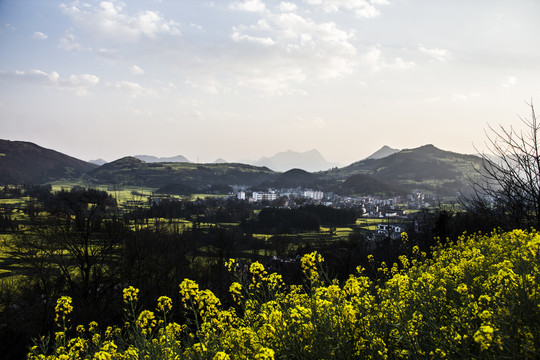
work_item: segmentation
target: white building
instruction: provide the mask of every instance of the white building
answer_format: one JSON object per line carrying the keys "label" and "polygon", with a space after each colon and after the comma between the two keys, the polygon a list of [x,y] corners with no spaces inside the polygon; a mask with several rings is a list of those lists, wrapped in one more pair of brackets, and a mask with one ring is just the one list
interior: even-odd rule
{"label": "white building", "polygon": [[324,195],[324,193],[320,191],[306,190],[305,190],[303,195],[305,196],[303,197],[310,198],[315,200],[319,200],[323,199]]}
{"label": "white building", "polygon": [[272,201],[277,199],[277,194],[275,191],[271,191],[266,193],[262,192],[253,192],[253,200],[254,202],[267,201]]}
{"label": "white building", "polygon": [[380,234],[395,233],[401,233],[402,231],[400,226],[388,225],[384,224],[380,224],[379,223],[377,232]]}

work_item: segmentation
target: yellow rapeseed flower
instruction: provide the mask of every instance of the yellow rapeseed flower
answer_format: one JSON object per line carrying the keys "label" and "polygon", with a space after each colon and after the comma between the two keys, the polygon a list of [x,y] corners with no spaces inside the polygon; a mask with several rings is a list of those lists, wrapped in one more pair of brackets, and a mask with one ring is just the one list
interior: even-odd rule
{"label": "yellow rapeseed flower", "polygon": [[166,296],[162,296],[158,298],[157,303],[158,303],[157,307],[158,311],[165,312],[170,311],[172,308],[172,299]]}
{"label": "yellow rapeseed flower", "polygon": [[139,289],[132,287],[134,286],[128,286],[130,287],[124,289],[123,292],[123,298],[125,303],[137,302],[138,300]]}

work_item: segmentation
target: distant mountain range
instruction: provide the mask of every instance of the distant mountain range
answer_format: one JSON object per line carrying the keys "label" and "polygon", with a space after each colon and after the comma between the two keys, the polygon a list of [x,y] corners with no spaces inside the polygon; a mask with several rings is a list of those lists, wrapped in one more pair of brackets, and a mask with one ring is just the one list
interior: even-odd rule
{"label": "distant mountain range", "polygon": [[99,166],[103,165],[107,163],[107,161],[101,158],[97,158],[99,159],[91,160],[87,161],[93,164],[95,164]]}
{"label": "distant mountain range", "polygon": [[148,155],[135,155],[134,157],[147,163],[155,163],[176,162],[190,162],[187,158],[181,155],[179,155],[171,157],[159,157]]}
{"label": "distant mountain range", "polygon": [[[177,162],[190,162],[185,156],[179,155],[172,157],[158,157],[150,155],[135,155],[134,158],[136,158],[147,163],[154,163]],[[91,163],[101,166],[108,163],[105,159],[100,158],[98,159],[88,161]]]}
{"label": "distant mountain range", "polygon": [[284,172],[293,169],[301,169],[309,172],[313,172],[325,170],[338,166],[338,164],[326,161],[322,155],[315,149],[304,152],[299,152],[288,150],[284,152],[280,152],[270,157],[263,157],[258,160],[244,160],[240,162],[260,166],[264,166],[275,171]]}
{"label": "distant mountain range", "polygon": [[[263,157],[258,160],[243,160],[238,163],[250,164],[257,166],[265,166],[274,171],[283,172],[293,169],[301,169],[310,172],[324,171],[341,165],[335,163],[329,162],[322,156],[318,150],[314,149],[306,152],[298,152],[290,150],[278,153],[269,157]],[[184,162],[191,162],[186,157],[179,155],[172,157],[158,157],[150,155],[135,155],[134,157],[147,163]],[[400,151],[386,145],[365,159],[380,159]],[[91,160],[88,162],[101,166],[108,162],[100,158],[95,160]],[[223,164],[228,162],[222,158],[218,158],[213,163]]]}
{"label": "distant mountain range", "polygon": [[[307,187],[343,195],[404,194],[415,190],[451,196],[469,187],[469,178],[477,176],[476,168],[481,168],[481,158],[474,155],[464,155],[439,149],[432,145],[398,151],[388,147],[384,147],[365,159],[340,168],[330,166],[329,170],[317,171],[325,161],[315,149],[306,153],[284,152],[270,158],[263,158],[259,166],[239,163],[227,163],[220,159],[208,164],[189,163],[185,157],[159,158],[151,156],[127,157],[98,166],[31,143],[16,141],[0,140],[0,185],[34,183],[48,183],[63,179],[81,180],[83,175],[86,184],[109,184],[142,186],[158,188],[165,192],[187,193],[227,191],[230,185],[245,185],[253,189]],[[299,169],[294,159],[313,159],[311,170]],[[269,166],[278,169],[293,168],[284,172],[276,171]],[[289,162],[282,166],[276,162],[280,159]],[[183,161],[169,161],[177,158]]]}

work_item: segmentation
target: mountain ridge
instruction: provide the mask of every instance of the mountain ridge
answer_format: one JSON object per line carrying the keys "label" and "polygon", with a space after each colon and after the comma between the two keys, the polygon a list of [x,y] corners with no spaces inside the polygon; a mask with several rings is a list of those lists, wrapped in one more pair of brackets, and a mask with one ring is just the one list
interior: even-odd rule
{"label": "mountain ridge", "polygon": [[22,141],[0,140],[0,184],[4,185],[11,184],[43,183],[49,181],[63,178],[67,178],[71,179],[76,178],[89,171],[98,167],[97,165],[78,159],[51,149],[48,149],[31,142]]}
{"label": "mountain ridge", "polygon": [[[426,191],[451,196],[470,186],[470,178],[478,175],[476,168],[481,168],[481,158],[474,155],[466,155],[440,149],[431,144],[410,149],[406,149],[378,159],[367,158],[341,168],[336,167],[323,171],[309,171],[295,167],[283,172],[273,171],[270,167],[238,163],[218,163],[198,164],[186,162],[146,162],[133,156],[126,157],[98,166],[34,144],[14,141],[0,140],[0,184],[50,183],[62,179],[82,180],[83,175],[87,184],[96,184],[139,185],[157,188],[184,189],[201,192],[227,188],[232,185],[240,185],[262,189],[272,187],[308,187],[320,189],[326,192],[351,195],[380,193],[389,194],[401,194],[416,191]],[[314,150],[307,153],[319,155],[318,151]]]}
{"label": "mountain ridge", "polygon": [[192,162],[182,155],[178,155],[171,157],[158,157],[150,155],[136,155],[132,156],[147,163],[157,163],[178,162]]}
{"label": "mountain ridge", "polygon": [[470,188],[470,179],[478,175],[477,169],[481,167],[482,160],[477,156],[457,153],[440,149],[431,144],[427,144],[416,148],[406,149],[380,159],[365,159],[339,169],[331,174],[334,178],[346,178],[353,175],[360,174],[370,175],[376,178],[391,183],[398,184],[404,189],[411,192],[415,189],[422,189],[451,195],[464,190]]}

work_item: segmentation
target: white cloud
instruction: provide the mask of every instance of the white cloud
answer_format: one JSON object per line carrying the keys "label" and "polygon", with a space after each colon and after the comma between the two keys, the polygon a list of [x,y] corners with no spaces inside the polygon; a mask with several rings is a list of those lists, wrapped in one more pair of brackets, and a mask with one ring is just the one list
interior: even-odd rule
{"label": "white cloud", "polygon": [[412,61],[408,61],[404,60],[400,57],[396,57],[392,63],[386,64],[386,67],[393,69],[400,69],[404,70],[409,69],[415,66],[416,64]]}
{"label": "white cloud", "polygon": [[292,12],[296,10],[297,9],[297,5],[293,3],[289,2],[281,2],[278,6],[279,11],[284,12]]}
{"label": "white cloud", "polygon": [[514,76],[508,76],[505,80],[502,85],[503,87],[508,88],[515,86],[517,82],[517,78]]}
{"label": "white cloud", "polygon": [[207,93],[216,94],[220,91],[218,90],[220,85],[216,79],[206,76],[202,77],[189,77],[186,81],[186,83],[194,88],[201,90]]}
{"label": "white cloud", "polygon": [[35,39],[41,40],[49,38],[47,37],[49,36],[41,32],[34,32],[33,37]]}
{"label": "white cloud", "polygon": [[246,0],[242,1],[235,1],[229,5],[230,8],[236,10],[240,10],[250,12],[262,12],[266,10],[266,6],[262,1],[258,0]]}
{"label": "white cloud", "polygon": [[235,30],[232,35],[233,40],[238,42],[242,41],[246,41],[259,44],[268,46],[274,44],[274,41],[269,37],[259,37],[242,34],[236,29]]}
{"label": "white cloud", "polygon": [[73,52],[78,51],[83,49],[82,45],[78,40],[73,33],[69,32],[67,32],[59,41],[59,47],[67,51]]}
{"label": "white cloud", "polygon": [[16,30],[16,28],[12,25],[8,23],[1,25],[0,28],[0,34],[3,34],[4,32],[8,32]]}
{"label": "white cloud", "polygon": [[269,73],[261,69],[254,69],[252,72],[252,76],[246,76],[239,79],[238,86],[260,90],[266,96],[297,95],[307,95],[306,91],[296,87],[293,85],[303,82],[305,79],[305,75],[301,69],[297,68],[283,68],[279,71],[274,73]]}
{"label": "white cloud", "polygon": [[63,78],[55,71],[49,73],[39,70],[35,70],[25,71],[17,70],[12,73],[0,72],[0,75],[23,81],[25,81],[40,85],[62,89],[72,90],[76,92],[77,95],[87,95],[89,88],[90,88],[98,84],[100,80],[97,76],[90,74],[71,75],[67,78]]}
{"label": "white cloud", "polygon": [[122,55],[115,49],[103,48],[101,48],[97,50],[97,55],[100,57],[111,60],[118,60],[122,59]]}
{"label": "white cloud", "polygon": [[136,65],[132,65],[130,69],[133,75],[139,75],[144,74],[144,70],[138,66]]}
{"label": "white cloud", "polygon": [[173,21],[164,19],[163,15],[159,12],[150,10],[140,11],[134,15],[127,14],[125,10],[125,3],[117,1],[102,1],[96,6],[78,1],[75,1],[69,4],[61,4],[60,7],[76,26],[79,26],[94,35],[123,42],[128,41],[135,41],[142,37],[154,38],[160,35],[180,35],[179,24]]}
{"label": "white cloud", "polygon": [[451,98],[452,101],[467,101],[472,99],[477,98],[481,96],[479,93],[475,92],[472,92],[467,94],[461,93],[456,93],[452,94],[450,98]]}
{"label": "white cloud", "polygon": [[353,36],[352,32],[341,30],[334,22],[319,23],[294,13],[288,13],[274,14],[269,12],[253,26],[240,26],[234,27],[232,37],[235,41],[256,42],[260,44],[279,46],[274,54],[299,67],[313,68],[319,77],[339,77],[351,72],[356,62],[356,49],[350,41]]}
{"label": "white cloud", "polygon": [[450,53],[447,49],[437,48],[433,48],[429,49],[420,44],[418,47],[419,50],[430,57],[434,60],[441,62],[447,62],[450,57]]}
{"label": "white cloud", "polygon": [[117,91],[123,92],[129,95],[134,98],[143,95],[155,95],[155,91],[151,89],[148,89],[135,82],[125,81],[118,81],[113,83],[109,82],[106,85],[113,88],[119,90]]}
{"label": "white cloud", "polygon": [[412,68],[416,65],[414,62],[404,60],[400,57],[396,57],[393,61],[388,62],[383,56],[382,52],[378,46],[372,46],[366,53],[363,57],[363,63],[372,68],[372,70],[377,72],[385,69],[389,69],[404,70]]}
{"label": "white cloud", "polygon": [[325,12],[332,13],[332,12],[351,11],[359,18],[374,18],[380,16],[380,11],[373,5],[387,5],[390,3],[385,0],[374,0],[370,1],[364,0],[304,0],[307,4],[320,6]]}

